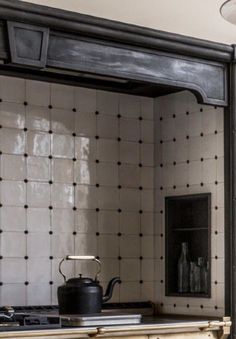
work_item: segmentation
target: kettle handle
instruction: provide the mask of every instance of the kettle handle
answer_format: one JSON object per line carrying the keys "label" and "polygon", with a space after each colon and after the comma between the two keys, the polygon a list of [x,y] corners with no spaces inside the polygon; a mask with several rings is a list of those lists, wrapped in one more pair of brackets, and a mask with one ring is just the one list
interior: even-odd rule
{"label": "kettle handle", "polygon": [[94,256],[76,256],[68,255],[60,261],[59,266],[59,273],[63,276],[65,283],[66,281],[66,277],[64,273],[62,272],[61,267],[62,263],[66,260],[90,260],[94,261],[98,264],[98,268],[97,272],[95,276],[95,281],[99,280],[98,279],[98,277],[101,271],[101,262]]}

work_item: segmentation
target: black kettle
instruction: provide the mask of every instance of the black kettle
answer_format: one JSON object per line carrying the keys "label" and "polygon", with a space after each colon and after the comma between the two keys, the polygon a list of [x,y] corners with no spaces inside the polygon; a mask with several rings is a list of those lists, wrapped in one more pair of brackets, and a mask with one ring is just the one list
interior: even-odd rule
{"label": "black kettle", "polygon": [[[59,286],[57,292],[59,308],[59,314],[93,314],[100,313],[102,308],[102,304],[107,301],[112,297],[113,288],[116,283],[120,281],[120,277],[116,277],[110,280],[107,287],[105,295],[103,297],[103,289],[101,285],[99,285],[98,276],[101,270],[101,265],[100,261],[93,256],[68,256],[62,260],[59,264],[59,271],[62,275],[64,279],[65,283],[63,285]],[[66,276],[62,273],[61,268],[61,264],[66,260],[91,260],[95,261],[98,265],[98,270],[94,280],[90,278],[85,278],[80,274],[80,278],[72,278],[66,281]]]}

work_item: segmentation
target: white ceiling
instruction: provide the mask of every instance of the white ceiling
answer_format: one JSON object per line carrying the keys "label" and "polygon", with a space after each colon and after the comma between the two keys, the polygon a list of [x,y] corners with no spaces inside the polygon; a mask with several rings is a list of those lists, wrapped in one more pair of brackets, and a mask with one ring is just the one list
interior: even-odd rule
{"label": "white ceiling", "polygon": [[236,27],[223,19],[220,14],[219,9],[224,0],[66,0],[24,0],[24,1],[68,10],[91,15],[110,19],[153,28],[160,30],[177,33],[189,36],[230,44],[236,44]]}

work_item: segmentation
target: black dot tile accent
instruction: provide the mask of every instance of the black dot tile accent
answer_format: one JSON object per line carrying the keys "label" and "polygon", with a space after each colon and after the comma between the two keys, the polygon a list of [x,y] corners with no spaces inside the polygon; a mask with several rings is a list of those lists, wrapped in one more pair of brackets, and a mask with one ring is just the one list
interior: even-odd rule
{"label": "black dot tile accent", "polygon": [[160,164],[161,169],[163,166],[163,164]]}
{"label": "black dot tile accent", "polygon": [[100,186],[97,182],[96,187],[98,188]]}
{"label": "black dot tile accent", "polygon": [[52,105],[48,105],[48,108],[51,109],[53,108]]}
{"label": "black dot tile accent", "polygon": [[186,111],[186,115],[189,115],[189,111]]}
{"label": "black dot tile accent", "polygon": [[139,167],[142,167],[143,166],[142,163],[139,163]]}
{"label": "black dot tile accent", "polygon": [[121,140],[120,136],[119,138],[118,136],[117,141],[120,142]]}
{"label": "black dot tile accent", "polygon": [[119,115],[118,113],[117,118],[120,119],[121,117],[120,113]]}
{"label": "black dot tile accent", "polygon": [[218,206],[215,206],[215,210],[219,209],[218,208]]}
{"label": "black dot tile accent", "polygon": [[216,285],[219,283],[216,281],[213,283]]}
{"label": "black dot tile accent", "polygon": [[4,230],[0,229],[0,233],[3,233],[3,231]]}
{"label": "black dot tile accent", "polygon": [[29,282],[27,281],[26,280],[24,284],[27,286],[29,285]]}
{"label": "black dot tile accent", "polygon": [[216,129],[214,133],[217,134],[218,132]]}
{"label": "black dot tile accent", "polygon": [[174,309],[176,306],[176,304],[173,304]]}
{"label": "black dot tile accent", "polygon": [[74,182],[73,185],[74,186],[78,185]]}
{"label": "black dot tile accent", "polygon": [[53,206],[51,206],[47,207],[51,210],[53,209]]}
{"label": "black dot tile accent", "polygon": [[98,232],[96,232],[96,236],[99,236],[101,234]]}
{"label": "black dot tile accent", "polygon": [[200,135],[202,138],[204,136],[203,132],[201,132]]}
{"label": "black dot tile accent", "polygon": [[202,305],[200,305],[200,308],[203,309],[205,307]]}
{"label": "black dot tile accent", "polygon": [[76,137],[76,133],[72,133],[72,136],[75,137]]}
{"label": "black dot tile accent", "polygon": [[141,260],[143,260],[143,257],[141,256],[138,258]]}
{"label": "black dot tile accent", "polygon": [[173,142],[176,142],[176,138],[173,138]]}
{"label": "black dot tile accent", "polygon": [[163,260],[164,259],[162,255],[160,258],[160,260]]}
{"label": "black dot tile accent", "polygon": [[121,232],[118,232],[117,235],[118,236],[120,237],[122,235]]}
{"label": "black dot tile accent", "polygon": [[49,235],[52,235],[53,233],[53,231],[49,231]]}
{"label": "black dot tile accent", "polygon": [[23,105],[24,104],[26,107],[28,104],[28,102],[24,101]]}
{"label": "black dot tile accent", "polygon": [[143,237],[143,234],[141,233],[139,233],[139,237]]}
{"label": "black dot tile accent", "polygon": [[0,254],[0,260],[4,259],[3,258],[2,254],[1,256]]}
{"label": "black dot tile accent", "polygon": [[53,184],[53,181],[51,180],[50,179],[48,183],[51,185]]}
{"label": "black dot tile accent", "polygon": [[216,161],[218,158],[218,156],[216,154],[215,157],[214,157]]}
{"label": "black dot tile accent", "polygon": [[26,132],[29,130],[25,127],[23,130]]}
{"label": "black dot tile accent", "polygon": [[216,304],[214,308],[217,310],[218,308],[218,306]]}
{"label": "black dot tile accent", "polygon": [[117,210],[119,214],[120,212],[121,214],[122,210],[120,208]]}
{"label": "black dot tile accent", "polygon": [[73,209],[75,212],[77,210],[76,206],[74,206]]}
{"label": "black dot tile accent", "polygon": [[27,209],[28,207],[28,205],[24,205],[24,208]]}
{"label": "black dot tile accent", "polygon": [[141,144],[144,142],[141,140],[138,141],[140,145]]}
{"label": "black dot tile accent", "polygon": [[218,181],[215,181],[215,185],[218,185]]}
{"label": "black dot tile accent", "polygon": [[204,158],[203,158],[200,159],[202,163],[204,160]]}
{"label": "black dot tile accent", "polygon": [[185,306],[188,308],[191,306],[188,304]]}
{"label": "black dot tile accent", "polygon": [[141,186],[140,185],[139,190],[143,190],[143,187]]}
{"label": "black dot tile accent", "polygon": [[3,101],[1,97],[0,100],[1,103]]}
{"label": "black dot tile accent", "polygon": [[27,229],[26,231],[25,229],[24,234],[28,234],[29,233]]}
{"label": "black dot tile accent", "polygon": [[142,214],[144,212],[141,210],[139,210],[139,213]]}
{"label": "black dot tile accent", "polygon": [[189,184],[186,184],[186,187],[189,188]]}
{"label": "black dot tile accent", "polygon": [[218,258],[217,254],[215,257],[216,261]]}
{"label": "black dot tile accent", "polygon": [[2,151],[0,151],[0,155],[2,155]]}
{"label": "black dot tile accent", "polygon": [[176,164],[175,160],[173,163],[173,166],[177,165]]}
{"label": "black dot tile accent", "polygon": [[96,110],[95,113],[97,116],[99,113],[99,111]]}
{"label": "black dot tile accent", "polygon": [[52,260],[53,260],[53,256],[49,256],[49,259]]}
{"label": "black dot tile accent", "polygon": [[141,121],[144,119],[140,116],[139,119]]}
{"label": "black dot tile accent", "polygon": [[118,256],[118,260],[122,260],[122,257],[120,256]]}
{"label": "black dot tile accent", "polygon": [[163,284],[163,280],[160,280],[160,283]]}
{"label": "black dot tile accent", "polygon": [[191,162],[188,160],[185,162],[188,164]]}
{"label": "black dot tile accent", "polygon": [[53,285],[53,281],[50,281],[49,284],[52,285]]}
{"label": "black dot tile accent", "polygon": [[118,160],[117,165],[120,166],[121,164],[120,160],[119,162]]}
{"label": "black dot tile accent", "polygon": [[98,208],[96,208],[96,212],[99,212],[101,210]]}
{"label": "black dot tile accent", "polygon": [[75,162],[77,159],[75,157],[71,160]]}
{"label": "black dot tile accent", "polygon": [[163,187],[161,185],[160,190],[163,190]]}
{"label": "black dot tile accent", "polygon": [[72,231],[74,232],[72,233],[74,236],[78,234],[77,233],[76,231]]}
{"label": "black dot tile accent", "polygon": [[75,112],[77,111],[76,108],[73,108],[72,111]]}
{"label": "black dot tile accent", "polygon": [[99,160],[97,159],[94,161],[97,163],[99,163]]}
{"label": "black dot tile accent", "polygon": [[27,183],[29,181],[26,179],[24,179],[24,182]]}
{"label": "black dot tile accent", "polygon": [[164,143],[163,142],[163,140],[160,140],[160,144]]}
{"label": "black dot tile accent", "polygon": [[218,235],[218,231],[215,231],[215,235]]}
{"label": "black dot tile accent", "polygon": [[174,184],[173,189],[176,189],[176,186]]}
{"label": "black dot tile accent", "polygon": [[26,153],[24,153],[24,157],[28,157],[28,154]]}
{"label": "black dot tile accent", "polygon": [[30,259],[29,258],[27,255],[23,258],[26,260]]}
{"label": "black dot tile accent", "polygon": [[160,306],[163,307],[164,305],[164,303],[160,303]]}
{"label": "black dot tile accent", "polygon": [[118,189],[121,189],[123,187],[120,185],[118,185]]}
{"label": "black dot tile accent", "polygon": [[203,112],[203,108],[200,108],[200,112]]}
{"label": "black dot tile accent", "polygon": [[3,282],[0,282],[0,286],[4,285],[3,284]]}
{"label": "black dot tile accent", "polygon": [[199,184],[202,186],[204,186],[204,183],[202,182]]}
{"label": "black dot tile accent", "polygon": [[1,208],[3,206],[1,202],[0,205]]}
{"label": "black dot tile accent", "polygon": [[143,284],[143,280],[140,280],[139,283],[142,284]]}
{"label": "black dot tile accent", "polygon": [[0,179],[1,182],[3,180],[1,176]]}
{"label": "black dot tile accent", "polygon": [[51,130],[49,130],[48,133],[51,134],[54,132]]}
{"label": "black dot tile accent", "polygon": [[97,135],[96,134],[95,139],[99,139],[99,136]]}
{"label": "black dot tile accent", "polygon": [[162,232],[160,235],[161,238],[164,238],[162,237],[164,236]]}
{"label": "black dot tile accent", "polygon": [[163,210],[160,210],[160,214],[163,214]]}
{"label": "black dot tile accent", "polygon": [[54,157],[51,155],[49,155],[48,158],[51,159]]}

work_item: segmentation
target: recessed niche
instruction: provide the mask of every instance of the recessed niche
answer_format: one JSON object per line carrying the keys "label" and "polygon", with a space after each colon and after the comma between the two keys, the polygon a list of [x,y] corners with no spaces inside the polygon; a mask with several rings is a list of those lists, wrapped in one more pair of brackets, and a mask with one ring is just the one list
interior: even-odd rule
{"label": "recessed niche", "polygon": [[[166,256],[165,266],[166,272],[166,280],[165,293],[167,296],[200,297],[210,298],[211,292],[210,288],[211,276],[211,193],[205,193],[203,194],[198,194],[179,196],[165,197],[165,214],[166,248],[165,246]],[[188,252],[186,256],[185,252]]]}

